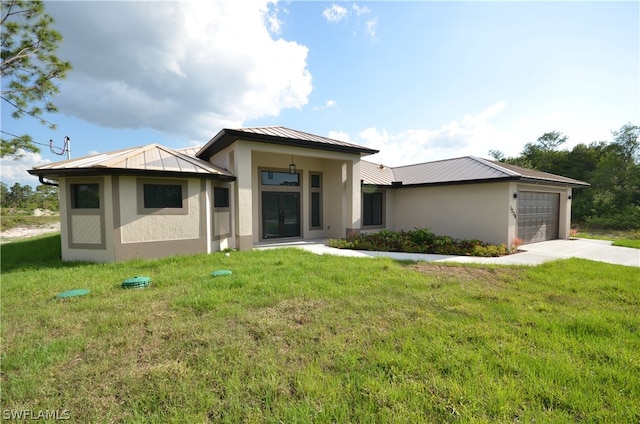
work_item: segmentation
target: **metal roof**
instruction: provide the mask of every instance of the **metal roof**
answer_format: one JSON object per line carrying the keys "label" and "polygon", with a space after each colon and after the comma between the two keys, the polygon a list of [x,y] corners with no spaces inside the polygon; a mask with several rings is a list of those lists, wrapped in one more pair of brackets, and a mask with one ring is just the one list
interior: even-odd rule
{"label": "metal roof", "polygon": [[191,157],[196,157],[197,151],[201,150],[202,146],[196,146],[194,147],[188,147],[176,149],[173,149],[177,152],[187,155]]}
{"label": "metal roof", "polygon": [[468,183],[502,180],[523,180],[577,186],[586,186],[590,184],[562,176],[470,156],[462,157],[391,168],[363,161],[361,167],[362,177],[364,184],[383,185],[424,185]]}
{"label": "metal roof", "polygon": [[215,136],[198,152],[197,157],[205,159],[209,159],[213,155],[227,147],[237,140],[245,140],[292,146],[350,153],[362,155],[366,155],[378,153],[380,151],[374,149],[350,143],[295,130],[280,126],[268,126],[266,127],[256,127],[232,129],[223,129]]}
{"label": "metal roof", "polygon": [[229,171],[216,167],[208,162],[187,154],[156,144],[142,146],[88,156],[35,167],[28,173],[52,179],[62,176],[71,175],[90,175],[114,173],[128,174],[157,173],[164,175],[171,174],[189,175],[223,179],[235,179]]}
{"label": "metal roof", "polygon": [[363,183],[377,185],[391,185],[393,181],[395,181],[392,168],[382,165],[363,160],[360,163],[360,167],[361,179]]}

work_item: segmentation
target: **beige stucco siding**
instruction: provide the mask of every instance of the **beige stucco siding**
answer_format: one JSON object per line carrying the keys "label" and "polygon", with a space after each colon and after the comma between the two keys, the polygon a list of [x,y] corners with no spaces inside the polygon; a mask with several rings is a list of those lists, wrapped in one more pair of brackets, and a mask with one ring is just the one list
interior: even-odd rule
{"label": "beige stucco siding", "polygon": [[324,236],[333,238],[344,237],[345,229],[347,220],[346,209],[346,205],[343,209],[342,199],[345,183],[344,178],[346,178],[346,170],[343,178],[343,169],[345,166],[342,161],[327,161],[323,177],[323,196],[324,200],[323,205],[324,218],[323,221],[325,232]]}
{"label": "beige stucco siding", "polygon": [[[121,244],[172,240],[195,239],[201,237],[202,227],[200,216],[202,205],[200,204],[201,180],[188,179],[187,209],[189,211],[185,214],[167,214],[147,215],[138,213],[138,204],[131,199],[137,199],[143,194],[138,192],[137,181],[136,177],[121,177],[120,182],[120,220]],[[156,179],[161,183],[163,179]]]}
{"label": "beige stucco siding", "polygon": [[404,188],[395,190],[395,201],[393,207],[395,216],[393,221],[387,221],[387,227],[396,231],[418,228],[430,228],[433,233],[440,235],[447,235],[455,238],[476,239],[491,243],[508,243],[509,232],[510,202],[509,183],[489,183],[487,184],[475,184]]}
{"label": "beige stucco siding", "polygon": [[[112,180],[110,176],[102,177],[61,177],[59,181],[61,236],[61,254],[62,260],[67,261],[110,262],[115,260],[113,233],[108,229],[113,228]],[[85,184],[88,183],[99,183],[101,192],[99,209],[87,211],[73,209],[71,203],[71,196],[70,191],[71,184]]]}

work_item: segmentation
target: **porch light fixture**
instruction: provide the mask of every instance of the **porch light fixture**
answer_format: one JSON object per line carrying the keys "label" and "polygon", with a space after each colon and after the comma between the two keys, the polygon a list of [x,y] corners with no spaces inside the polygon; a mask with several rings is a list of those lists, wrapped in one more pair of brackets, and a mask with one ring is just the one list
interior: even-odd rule
{"label": "porch light fixture", "polygon": [[513,198],[516,199],[518,198],[518,193],[516,192],[513,193]]}
{"label": "porch light fixture", "polygon": [[296,172],[296,166],[294,162],[293,164],[293,157],[292,155],[291,163],[289,165],[289,174],[295,174]]}

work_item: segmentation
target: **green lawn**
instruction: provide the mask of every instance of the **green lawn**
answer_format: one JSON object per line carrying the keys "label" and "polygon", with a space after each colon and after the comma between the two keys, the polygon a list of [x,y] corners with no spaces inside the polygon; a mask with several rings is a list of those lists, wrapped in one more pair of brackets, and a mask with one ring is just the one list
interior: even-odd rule
{"label": "green lawn", "polygon": [[[319,256],[295,249],[221,253],[109,264],[61,263],[58,235],[2,245],[2,341],[1,410],[67,410],[73,422],[195,423],[200,422],[406,422],[636,423],[640,421],[640,288],[637,269],[573,259],[532,267],[463,266],[403,263],[382,259]],[[121,289],[122,281],[137,275],[152,277],[151,285],[144,289]],[[84,287],[92,290],[86,297],[56,299],[57,292]],[[234,272],[229,276],[214,278],[209,273],[222,268]]]}
{"label": "green lawn", "polygon": [[640,249],[640,230],[619,231],[613,230],[594,230],[578,231],[575,236],[581,238],[601,239],[613,241],[613,246],[629,247],[632,248]]}

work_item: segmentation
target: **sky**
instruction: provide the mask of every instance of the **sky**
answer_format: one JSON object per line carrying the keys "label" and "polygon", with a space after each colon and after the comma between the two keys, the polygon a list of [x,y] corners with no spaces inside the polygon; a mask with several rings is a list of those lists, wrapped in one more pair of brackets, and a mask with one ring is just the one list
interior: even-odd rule
{"label": "sky", "polygon": [[66,79],[58,82],[60,93],[52,98],[60,113],[44,116],[58,127],[54,131],[28,116],[15,121],[6,102],[1,107],[3,136],[30,134],[43,151],[15,160],[5,158],[0,161],[2,183],[39,185],[38,180],[26,172],[31,167],[67,159],[48,150],[49,139],[60,148],[66,135],[70,138],[71,158],[153,143],[175,148],[203,145],[224,128],[282,126],[381,150],[363,159],[393,167],[469,155],[490,158],[489,150],[499,150],[507,156],[517,156],[526,144],[553,130],[568,136],[564,149],[582,143],[612,140],[612,132],[629,123],[640,125],[640,3],[636,1],[605,2],[433,1],[310,1],[216,0],[212,1],[45,1],[45,8],[64,38],[56,54],[74,66]]}

